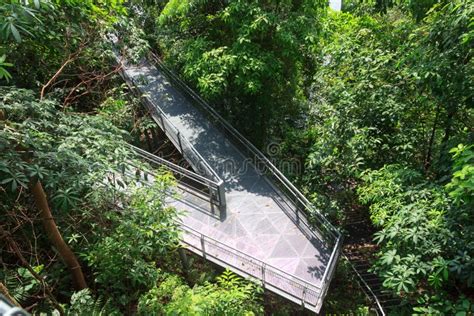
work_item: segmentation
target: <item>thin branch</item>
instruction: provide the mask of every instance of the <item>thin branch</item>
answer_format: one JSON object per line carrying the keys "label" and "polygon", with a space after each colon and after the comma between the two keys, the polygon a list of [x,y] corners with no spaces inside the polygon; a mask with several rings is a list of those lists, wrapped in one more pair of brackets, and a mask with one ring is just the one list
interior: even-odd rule
{"label": "thin branch", "polygon": [[[78,98],[90,93],[91,90],[112,75],[119,72],[122,68],[122,63],[121,63],[107,74],[94,74],[92,78],[84,79],[74,87],[71,90],[65,99],[63,103],[64,108]],[[83,85],[87,87],[86,91],[74,96],[73,95],[76,90]],[[93,85],[90,84],[93,83]]]}
{"label": "thin branch", "polygon": [[87,44],[83,42],[84,43],[81,43],[78,49],[75,53],[70,54],[66,60],[62,65],[46,84],[42,87],[40,95],[40,100],[43,100],[46,89],[59,77],[67,65],[76,60]]}

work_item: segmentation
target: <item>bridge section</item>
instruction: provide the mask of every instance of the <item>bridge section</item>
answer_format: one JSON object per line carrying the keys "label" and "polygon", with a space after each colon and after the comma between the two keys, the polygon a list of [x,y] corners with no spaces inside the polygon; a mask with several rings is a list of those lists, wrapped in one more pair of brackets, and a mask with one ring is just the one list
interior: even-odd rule
{"label": "bridge section", "polygon": [[[181,218],[183,231],[183,242],[190,250],[222,266],[228,267],[241,275],[261,280],[266,288],[315,312],[319,312],[336,264],[341,241],[340,234],[308,201],[261,152],[224,120],[195,93],[161,63],[154,55],[137,65],[123,63],[122,74],[127,83],[141,93],[154,119],[197,172],[208,179],[210,184],[206,193],[198,195],[188,190],[182,190],[180,198],[170,197],[169,203],[186,212]],[[150,162],[159,164],[163,162],[149,154],[138,153]],[[312,226],[306,218],[305,214],[312,214]]]}

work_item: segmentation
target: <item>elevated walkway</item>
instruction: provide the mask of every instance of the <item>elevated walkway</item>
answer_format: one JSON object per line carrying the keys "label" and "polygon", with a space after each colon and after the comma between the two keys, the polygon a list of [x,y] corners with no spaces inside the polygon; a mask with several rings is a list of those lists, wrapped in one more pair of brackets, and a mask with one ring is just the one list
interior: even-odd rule
{"label": "elevated walkway", "polygon": [[[168,202],[186,213],[181,217],[183,232],[183,242],[188,249],[243,276],[259,279],[266,288],[315,312],[319,312],[337,262],[341,240],[340,234],[274,166],[269,160],[160,62],[154,55],[137,65],[123,63],[122,75],[127,83],[139,93],[148,107],[153,118],[199,175],[192,181],[198,181],[197,190],[183,190],[179,199],[170,197]],[[142,157],[152,163],[174,168],[150,154],[137,150]],[[312,214],[311,226],[304,214]],[[177,173],[184,172],[175,168]]]}

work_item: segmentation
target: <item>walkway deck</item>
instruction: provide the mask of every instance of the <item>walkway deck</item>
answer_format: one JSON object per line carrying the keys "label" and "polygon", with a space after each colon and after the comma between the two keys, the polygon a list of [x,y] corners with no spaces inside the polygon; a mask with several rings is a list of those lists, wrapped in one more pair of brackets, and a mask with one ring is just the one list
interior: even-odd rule
{"label": "walkway deck", "polygon": [[[288,214],[294,211],[294,207],[267,177],[261,174],[221,131],[178,90],[173,85],[163,72],[148,61],[144,61],[138,65],[124,65],[123,74],[132,80],[137,88],[149,98],[153,106],[158,106],[168,119],[193,146],[214,170],[220,178],[224,180],[226,206],[225,219],[209,215],[209,204],[183,192],[183,199],[168,201],[178,208],[186,211],[186,215],[182,216],[182,221],[189,230],[184,234],[185,242],[191,245],[195,244],[198,250],[203,241],[195,236],[204,236],[207,241],[207,252],[213,252],[209,247],[215,241],[261,261],[266,265],[279,269],[295,280],[303,280],[319,289],[319,293],[301,287],[303,299],[299,300],[284,294],[295,289],[286,289],[276,281],[270,284],[270,289],[300,304],[305,301],[305,307],[318,312],[325,292],[320,290],[327,285],[323,280],[328,263],[335,246],[327,243],[322,235],[316,231],[312,236],[305,235]],[[230,253],[226,256],[225,251],[220,254],[216,253],[219,263],[227,264],[239,274],[239,262],[233,262]],[[255,273],[243,271],[246,275],[255,276]]]}

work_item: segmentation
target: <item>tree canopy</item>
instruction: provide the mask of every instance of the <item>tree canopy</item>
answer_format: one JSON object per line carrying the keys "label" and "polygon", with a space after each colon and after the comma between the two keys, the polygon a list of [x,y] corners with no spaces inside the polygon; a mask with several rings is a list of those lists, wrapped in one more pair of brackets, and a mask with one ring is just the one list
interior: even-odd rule
{"label": "tree canopy", "polygon": [[[0,264],[0,292],[33,314],[54,313],[77,315],[105,314],[210,315],[260,315],[276,312],[292,314],[299,309],[267,295],[258,285],[193,257],[189,270],[180,265],[180,231],[177,221],[180,211],[166,205],[166,196],[175,189],[177,183],[170,173],[140,162],[129,147],[162,137],[136,95],[123,84],[115,53],[119,49],[128,62],[140,62],[151,50],[261,150],[278,143],[278,151],[268,152],[274,162],[298,161],[300,173],[287,174],[299,189],[346,234],[348,240],[356,238],[346,225],[356,213],[368,220],[367,236],[372,252],[365,258],[383,286],[400,304],[391,311],[396,314],[471,315],[474,311],[474,122],[473,1],[458,0],[346,0],[341,13],[332,11],[324,0],[253,0],[249,1],[185,0],[1,0],[0,5]],[[369,304],[351,278],[348,264],[341,261],[324,309],[326,313],[369,313]],[[155,185],[146,188],[134,185],[134,180],[117,178],[131,162],[153,172]],[[110,35],[121,37],[118,45],[111,44]]]}

